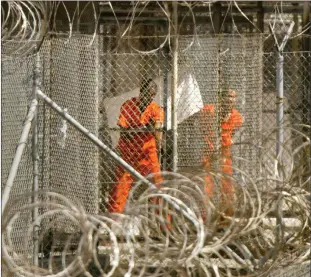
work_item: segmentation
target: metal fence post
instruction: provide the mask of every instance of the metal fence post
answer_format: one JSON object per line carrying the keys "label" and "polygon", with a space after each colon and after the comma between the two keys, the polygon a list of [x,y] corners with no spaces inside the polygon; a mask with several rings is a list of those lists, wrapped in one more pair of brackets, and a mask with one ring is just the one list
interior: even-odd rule
{"label": "metal fence post", "polygon": [[[95,95],[95,99],[96,111],[99,111],[99,93],[101,84],[100,83],[100,77],[99,79],[101,69],[100,68],[100,59],[99,55],[100,51],[100,39],[99,35],[97,35],[95,41],[95,47],[96,45],[95,52],[95,59],[96,67],[95,76],[96,80]],[[97,201],[96,208],[96,214],[97,212],[98,214],[100,201],[99,202],[100,194],[100,189],[98,184],[97,183],[96,197]],[[98,151],[97,154],[97,165],[96,163],[97,169],[97,180],[99,180],[99,167],[100,159]],[[96,128],[95,126],[96,132],[97,137],[99,133],[99,114],[97,115]]]}
{"label": "metal fence post", "polygon": [[171,103],[172,123],[173,143],[173,169],[172,167],[173,172],[177,172],[178,160],[177,141],[178,137],[177,128],[177,101],[176,101],[178,82],[178,20],[177,7],[178,3],[177,2],[173,2],[172,4],[173,8],[173,19],[174,25],[173,23],[174,30],[173,53],[173,76],[171,94]]}
{"label": "metal fence post", "polygon": [[283,65],[284,59],[283,55],[279,51],[278,56],[277,63],[276,70],[277,68],[276,77],[277,86],[276,97],[276,103],[277,113],[276,118],[277,122],[276,147],[276,152],[277,158],[280,158],[281,150],[282,148],[282,144],[284,140],[283,123],[284,117],[284,96],[283,69]]}
{"label": "metal fence post", "polygon": [[[279,162],[281,158],[282,145],[284,141],[284,132],[283,128],[284,112],[284,98],[283,67],[284,59],[283,55],[283,51],[291,33],[292,33],[295,22],[292,21],[282,41],[281,45],[278,44],[277,38],[275,34],[271,25],[270,26],[270,30],[274,37],[278,52],[277,66],[276,79],[276,117],[277,123],[276,121],[277,126],[276,143],[276,155]],[[281,174],[280,170],[278,174]]]}
{"label": "metal fence post", "polygon": [[[38,105],[34,111],[34,115],[32,127],[32,152],[33,168],[33,172],[32,203],[36,203],[38,199],[37,193],[39,188],[39,164],[38,141]],[[35,266],[38,266],[39,242],[38,238],[39,226],[37,226],[38,211],[38,207],[34,207],[32,212],[33,226],[33,262]],[[34,101],[37,101],[37,92],[40,87],[40,55],[38,51],[35,58],[34,78],[33,85],[33,92],[32,96]]]}
{"label": "metal fence post", "polygon": [[164,124],[163,128],[164,130],[163,134],[164,138],[164,143],[162,147],[163,151],[163,159],[162,170],[166,171],[167,169],[167,159],[168,161],[167,152],[167,148],[168,128],[168,100],[169,96],[168,91],[168,80],[169,66],[168,62],[169,60],[168,49],[164,47],[164,58],[165,56],[164,65],[164,83],[163,94],[164,120]]}

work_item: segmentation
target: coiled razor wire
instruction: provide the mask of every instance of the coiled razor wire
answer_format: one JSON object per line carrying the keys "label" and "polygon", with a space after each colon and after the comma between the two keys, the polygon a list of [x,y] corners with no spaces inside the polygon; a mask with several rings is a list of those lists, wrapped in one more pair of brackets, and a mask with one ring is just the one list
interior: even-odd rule
{"label": "coiled razor wire", "polygon": [[1,36],[2,44],[2,53],[10,55],[26,55],[30,53],[40,45],[42,40],[48,29],[49,21],[51,17],[54,3],[53,1],[48,2],[40,1],[6,1],[1,3],[2,17],[2,24],[1,28],[2,32]]}
{"label": "coiled razor wire", "polygon": [[[189,174],[162,172],[163,180],[160,190],[148,187],[139,182],[132,188],[124,214],[108,214],[100,215],[88,214],[80,203],[72,201],[59,193],[48,191],[38,191],[35,203],[25,204],[25,200],[33,196],[29,194],[17,199],[2,216],[2,253],[3,265],[6,270],[17,276],[92,276],[96,275],[107,276],[257,276],[267,275],[271,270],[288,265],[302,264],[310,259],[310,139],[299,130],[304,127],[310,133],[310,126],[292,126],[287,128],[291,131],[292,137],[284,142],[281,155],[277,157],[272,157],[268,146],[275,143],[275,130],[265,137],[264,144],[260,146],[263,157],[260,166],[260,178],[253,179],[243,171],[243,163],[249,162],[238,157],[242,165],[234,170],[239,174],[230,177],[235,189],[234,213],[232,217],[225,214],[223,204],[217,195],[210,198],[204,193],[205,177],[208,173],[217,184],[224,176],[219,172],[203,172],[199,174]],[[7,1],[2,7],[2,32],[3,52],[10,55],[26,55],[39,45],[48,30],[48,23],[53,16],[52,11],[57,2]],[[40,257],[41,266],[34,266],[31,255],[17,251],[17,242],[12,240],[12,233],[19,223],[24,222],[24,228],[18,232],[23,233],[23,243],[27,249],[36,238],[41,245]],[[34,208],[40,208],[41,214],[31,225],[24,219],[30,217]],[[39,236],[33,231],[44,222],[45,228],[39,231]]]}
{"label": "coiled razor wire", "polygon": [[[18,276],[120,276],[266,276],[271,270],[288,265],[300,265],[310,260],[310,198],[308,188],[310,180],[310,139],[299,129],[303,128],[310,130],[309,126],[287,126],[292,132],[291,139],[284,142],[282,156],[287,156],[283,161],[281,157],[270,157],[275,164],[276,171],[267,167],[267,160],[262,160],[260,178],[254,180],[243,171],[243,162],[240,169],[234,169],[239,173],[231,177],[235,190],[235,198],[232,204],[234,213],[231,217],[224,212],[224,204],[217,193],[210,198],[204,191],[206,172],[190,174],[184,173],[161,172],[163,180],[160,190],[154,187],[148,187],[145,183],[137,182],[131,191],[124,214],[87,214],[81,205],[56,192],[44,191],[37,192],[37,203],[20,205],[29,195],[17,200],[5,211],[2,221],[2,255],[5,268]],[[41,265],[35,267],[31,261],[31,255],[22,254],[16,250],[11,235],[17,222],[33,211],[34,207],[41,209],[41,214],[34,223],[25,225],[23,230],[25,247],[35,238],[34,229],[45,221],[45,229],[40,230],[38,240],[43,250],[39,252]],[[275,136],[275,130],[266,137],[262,146],[262,152]],[[215,183],[224,176],[218,172],[209,172]],[[297,148],[290,147],[296,139],[301,142]]]}
{"label": "coiled razor wire", "polygon": [[[68,23],[68,40],[70,39],[73,32],[73,25],[75,20],[79,22],[87,7],[91,7],[94,27],[93,36],[89,44],[91,46],[95,39],[100,17],[100,13],[95,6],[94,1],[84,1],[86,2],[81,12],[79,11],[79,1],[71,1],[76,3],[76,7],[72,9],[67,8],[65,1],[2,1],[1,6],[2,19],[1,20],[1,39],[3,48],[2,52],[8,55],[26,55],[30,53],[34,50],[38,50],[46,34],[50,31],[57,31],[57,17],[59,10],[64,9]],[[153,1],[132,1],[127,14],[128,20],[127,24],[122,28],[113,6],[110,1],[101,1],[101,5],[109,7],[115,19],[115,23],[120,34],[120,39],[127,39],[127,35],[132,31],[135,20],[149,4],[154,4]],[[184,1],[177,3],[177,5],[187,7],[188,11],[187,14],[191,16],[193,28],[192,40],[182,51],[186,51],[192,47],[195,43],[199,44],[198,39],[196,19],[194,11],[194,7],[205,6],[209,6],[209,12],[207,16],[207,20],[211,20],[211,25],[215,33],[215,31],[211,7],[213,1],[191,3],[191,2]],[[156,2],[156,6],[168,23],[168,27],[164,34],[162,43],[157,47],[149,51],[142,51],[136,48],[129,39],[129,44],[132,50],[138,53],[154,53],[163,48],[168,42],[170,46],[172,36],[170,26],[173,25],[170,15],[168,3]],[[227,15],[231,15],[235,33],[240,33],[234,19],[236,15],[233,11],[232,6],[234,5],[242,17],[243,17],[256,29],[261,32],[257,27],[255,22],[244,13],[235,0],[228,5],[225,18],[221,24],[221,29],[223,28]],[[275,4],[273,8],[275,14],[269,21],[272,25],[273,31],[276,27],[276,23],[277,17],[284,26],[282,7],[280,12],[278,6],[283,2]],[[311,27],[309,22],[292,34],[290,38],[295,38],[305,34]],[[184,16],[180,24],[181,27],[186,16]],[[266,40],[270,37],[269,33],[266,37]]]}

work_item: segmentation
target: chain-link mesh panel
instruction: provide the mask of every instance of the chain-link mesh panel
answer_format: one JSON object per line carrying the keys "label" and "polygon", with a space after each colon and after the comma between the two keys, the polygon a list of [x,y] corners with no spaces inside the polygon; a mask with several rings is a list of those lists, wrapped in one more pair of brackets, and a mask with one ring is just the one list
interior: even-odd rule
{"label": "chain-link mesh panel", "polygon": [[[43,101],[39,101],[38,108],[38,145],[39,167],[39,189],[56,191],[80,202],[89,213],[98,213],[98,148],[84,137],[57,114],[48,107]],[[99,73],[98,54],[99,50],[97,36],[92,45],[89,46],[92,36],[77,36],[71,37],[70,44],[66,37],[54,37],[45,40],[40,50],[39,73],[37,77],[41,83],[40,88],[59,105],[63,108],[92,133],[98,135],[98,107]],[[3,125],[2,141],[5,146],[2,150],[2,177],[4,185],[8,175],[31,99],[34,86],[34,71],[36,63],[36,55],[27,57],[3,57],[2,62],[2,97]],[[31,140],[30,134],[10,196],[8,207],[22,195],[32,191],[33,175]],[[26,248],[23,241],[31,220],[31,214],[27,213],[18,220],[13,227],[13,236],[14,249],[18,251],[32,251],[29,244]],[[42,224],[40,230],[45,233],[47,228],[61,228],[62,233],[74,230],[59,218],[52,225],[45,220]],[[19,203],[13,207],[16,209],[24,203]]]}
{"label": "chain-link mesh panel", "polygon": [[[262,43],[261,36],[255,35],[245,38],[234,36],[200,38],[191,46],[191,38],[179,37],[178,67],[179,71],[175,108],[177,113],[178,133],[178,167],[181,171],[196,167],[202,167],[207,144],[206,137],[212,138],[216,150],[216,158],[220,155],[222,134],[219,118],[220,94],[225,85],[237,91],[237,102],[236,109],[243,119],[243,123],[234,138],[236,142],[230,155],[242,157],[250,161],[247,168],[243,168],[247,173],[256,175],[258,167],[258,143],[260,142],[262,85]],[[171,166],[173,144],[171,126],[171,108],[172,55],[161,51],[154,54],[135,54],[125,53],[131,49],[123,48],[123,53],[113,54],[108,50],[103,56],[103,75],[104,79],[103,92],[101,136],[105,143],[116,149],[122,158],[144,175],[155,172],[153,168],[170,170]],[[108,206],[122,198],[123,207],[133,181],[131,175],[127,176],[111,161],[103,157],[101,164],[101,180],[104,194],[102,199]],[[141,86],[143,79],[152,78],[158,85],[156,99],[157,112],[153,111],[152,115],[145,111],[152,110],[153,103],[140,109]],[[162,150],[156,149],[156,141],[146,143],[145,139],[150,135],[150,130],[145,129],[152,120],[156,121],[161,112],[165,114],[162,119],[165,141]],[[206,106],[215,106],[215,115],[210,123],[212,132],[206,134],[202,125],[207,124],[199,119],[202,110]],[[142,150],[149,143],[154,144],[148,151]],[[122,191],[115,188],[119,186],[127,188]],[[146,92],[149,97],[152,92],[147,88]],[[149,155],[150,151],[155,158],[154,162]],[[233,166],[239,166],[234,159]],[[148,120],[142,123],[147,115]],[[123,186],[120,183],[122,179]]]}
{"label": "chain-link mesh panel", "polygon": [[[284,52],[284,86],[285,108],[285,113],[289,115],[296,122],[301,122],[308,123],[309,119],[308,112],[308,90],[310,86],[309,69],[311,52]],[[276,108],[274,99],[276,91],[276,74],[277,54],[270,52],[272,53],[265,53],[263,57],[264,63],[264,82],[265,92],[263,112],[265,113],[268,118],[272,118]],[[275,120],[268,120],[266,127],[270,128],[275,125]]]}
{"label": "chain-link mesh panel", "polygon": [[[16,150],[16,148],[20,139],[23,127],[28,110],[31,98],[33,85],[34,61],[34,56],[24,57],[10,57],[2,55],[2,68],[1,77],[2,85],[1,89],[2,93],[1,107],[2,113],[2,132],[1,137],[2,145],[1,166],[2,190],[4,189]],[[32,157],[32,150],[31,135],[30,135],[23,153],[13,187],[12,187],[6,211],[13,214],[19,211],[18,207],[14,206],[14,202],[20,197],[32,191],[33,174]],[[25,255],[26,258],[31,252],[31,240],[25,243],[24,239],[24,235],[32,219],[30,213],[22,213],[21,217],[13,224],[11,237],[13,246],[17,253]],[[21,205],[27,203],[23,202]]]}
{"label": "chain-link mesh panel", "polygon": [[[151,55],[126,53],[116,54],[107,53],[103,55],[103,101],[101,105],[102,116],[100,137],[105,143],[118,152],[123,159],[142,174],[147,175],[153,172],[160,170],[160,158],[156,142],[154,138],[154,123],[158,121],[163,123],[164,119],[164,112],[161,107],[163,103],[163,93],[165,65],[166,62],[163,55],[159,54],[149,54]],[[119,201],[118,193],[122,199],[124,194],[128,194],[128,190],[121,193],[121,187],[131,186],[133,179],[113,162],[105,156],[101,157],[101,181],[103,194],[102,196],[103,204],[108,205],[109,210],[113,205],[122,206],[126,203],[120,200],[122,204],[113,204]],[[139,104],[138,97],[144,97],[144,105]]]}
{"label": "chain-link mesh panel", "polygon": [[[71,38],[70,42],[66,42],[66,38],[56,37],[51,40],[51,48],[50,52],[51,58],[50,65],[50,97],[60,106],[91,132],[96,135],[98,130],[98,76],[99,72],[98,57],[98,45],[95,39],[95,43],[89,46],[90,36],[77,36]],[[98,197],[97,193],[98,187],[98,149],[93,145],[82,135],[57,114],[52,110],[50,124],[50,189],[59,191],[73,198],[79,199],[87,211],[96,214]]]}
{"label": "chain-link mesh panel", "polygon": [[[284,99],[284,115],[282,123],[285,126],[295,124],[306,124],[310,125],[310,90],[311,84],[310,75],[311,53],[307,51],[293,52],[286,52],[293,50],[303,50],[303,44],[304,36],[293,40],[288,41],[283,55],[284,59],[283,65]],[[276,86],[277,81],[276,76],[278,55],[276,51],[272,52],[267,52],[263,54],[264,71],[263,116],[263,122],[266,122],[263,126],[263,132],[267,137],[273,129],[277,127]],[[274,140],[268,140],[265,148],[268,152],[263,157],[270,166],[274,166],[273,158],[276,154],[276,146]],[[284,129],[284,139],[285,141],[291,138],[295,134],[292,134],[290,129]],[[293,149],[302,143],[302,139],[298,140],[295,140],[292,145],[286,145],[292,149]],[[283,152],[283,161],[286,165],[286,161],[291,158],[286,156],[286,151]],[[309,135],[307,129],[300,127],[301,131]],[[269,45],[268,40],[264,43]]]}
{"label": "chain-link mesh panel", "polygon": [[309,277],[310,275],[310,262],[299,265],[290,266],[285,268],[280,268],[276,270],[272,270],[274,271],[269,274],[269,277],[289,277],[293,276],[298,277]]}
{"label": "chain-link mesh panel", "polygon": [[[181,51],[188,45],[190,45],[191,39],[180,38],[180,42],[181,50],[179,55],[180,61],[179,71],[191,72],[197,81],[204,104],[208,109],[213,109],[214,114],[212,120],[204,119],[200,124],[196,124],[198,121],[197,115],[179,125],[178,130],[178,160],[180,168],[183,168],[202,165],[202,155],[206,146],[206,136],[214,147],[208,147],[207,152],[218,152],[216,156],[220,156],[222,128],[221,123],[222,122],[220,113],[222,109],[226,109],[228,103],[224,103],[222,99],[222,94],[230,88],[236,91],[237,95],[236,104],[234,108],[243,116],[243,124],[236,132],[232,149],[232,155],[241,157],[249,161],[248,167],[242,169],[256,177],[258,166],[259,151],[257,147],[260,140],[261,123],[262,75],[262,40],[260,35],[255,35],[242,38],[237,36],[223,36],[219,38],[199,38],[197,42],[192,47],[185,51]],[[205,129],[206,133],[202,133],[203,125],[211,125]],[[239,166],[238,162],[233,159],[233,166]]]}
{"label": "chain-link mesh panel", "polygon": [[[207,129],[202,127],[208,123],[203,117],[203,123],[200,119],[199,111],[207,104],[217,104],[218,102],[220,60],[219,53],[219,42],[217,38],[211,37],[199,37],[192,46],[192,38],[180,37],[179,42],[179,71],[181,76],[188,73],[192,74],[197,82],[202,103],[201,106],[197,107],[192,107],[193,112],[191,113],[191,108],[189,114],[192,115],[178,126],[178,166],[181,171],[191,167],[201,167],[203,163],[203,159],[204,153],[210,154],[211,149],[207,149],[206,144],[205,137],[210,136],[211,140],[216,143],[217,132],[218,128],[214,125]],[[196,100],[193,98],[198,97],[192,91],[188,91],[190,99],[188,103]],[[180,109],[186,109],[185,104],[181,104]],[[215,119],[217,121],[217,112]],[[193,110],[199,108],[199,110]]]}
{"label": "chain-link mesh panel", "polygon": [[[70,200],[78,201],[86,211],[93,214],[98,212],[98,166],[99,152],[98,148],[80,133],[44,102],[40,100],[39,111],[39,121],[40,171],[40,186],[47,191],[55,191],[67,196]],[[53,100],[93,134],[98,135],[98,106],[99,74],[99,57],[98,36],[90,46],[92,37],[88,35],[74,35],[68,42],[68,38],[60,35],[51,37],[44,42],[40,50],[42,78],[42,90]],[[46,256],[51,251],[55,251],[65,246],[62,238],[66,233],[75,234],[79,228],[73,224],[68,224],[68,220],[63,216],[54,214],[54,217],[45,217],[41,225],[41,233],[42,238],[40,249]]]}

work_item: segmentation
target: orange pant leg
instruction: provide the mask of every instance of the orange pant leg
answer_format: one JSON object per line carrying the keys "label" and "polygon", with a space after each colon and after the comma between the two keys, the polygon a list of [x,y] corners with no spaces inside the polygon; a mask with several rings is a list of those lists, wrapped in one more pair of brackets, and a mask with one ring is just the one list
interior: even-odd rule
{"label": "orange pant leg", "polygon": [[204,176],[205,182],[205,191],[210,198],[213,196],[214,192],[214,184],[213,179],[209,172],[211,170],[211,166],[210,161],[206,156],[204,159],[203,157],[203,162],[204,166],[207,171],[205,178]]}
{"label": "orange pant leg", "polygon": [[154,181],[156,185],[160,185],[161,182],[163,182],[163,179],[161,175],[161,171],[160,164],[158,158],[158,154],[156,148],[155,148],[150,151],[149,152],[148,154],[150,162],[149,166],[150,172],[154,174]]}
{"label": "orange pant leg", "polygon": [[[234,187],[230,178],[231,177],[233,172],[232,167],[232,160],[231,155],[230,155],[226,153],[227,157],[223,160],[223,164],[221,166],[221,170],[223,174],[221,178],[221,201],[224,206],[225,210],[225,213],[230,216],[234,215],[233,214],[233,208],[232,206],[234,198]],[[208,173],[205,177],[205,191],[209,197],[213,197],[215,187],[212,176]],[[204,160],[204,165],[208,172],[211,168],[209,160],[206,157]]]}
{"label": "orange pant leg", "polygon": [[144,148],[145,146],[145,150],[142,156],[142,157],[138,163],[138,168],[137,170],[144,176],[146,176],[152,173],[153,173],[153,180],[155,184],[160,184],[163,180],[161,173],[160,163],[159,162],[157,150],[155,146],[156,145],[155,140],[153,140],[145,143]]}
{"label": "orange pant leg", "polygon": [[210,175],[206,175],[208,176],[205,176],[205,191],[210,198],[213,196],[214,192],[214,183],[211,176]]}
{"label": "orange pant leg", "polygon": [[224,159],[222,167],[222,171],[223,175],[221,179],[221,187],[222,203],[224,204],[225,208],[225,213],[230,216],[234,215],[233,214],[233,209],[232,205],[234,200],[234,194],[235,192],[234,187],[232,183],[231,177],[233,173],[232,166],[232,160],[231,156],[229,156]]}
{"label": "orange pant leg", "polygon": [[[158,159],[157,151],[155,147],[150,149],[148,152],[144,153],[140,150],[136,149],[131,149],[133,154],[127,157],[126,161],[131,164],[135,164],[136,170],[145,177],[151,173],[154,173],[154,182],[159,185],[163,180],[160,173],[160,165]],[[123,213],[129,193],[134,180],[130,173],[124,172],[119,179],[116,186],[113,189],[111,196],[109,211],[117,213]]]}
{"label": "orange pant leg", "polygon": [[118,213],[122,213],[124,210],[126,203],[132,184],[134,180],[130,173],[126,172],[124,172],[118,182],[114,187],[111,194],[111,199],[109,207],[109,212]]}
{"label": "orange pant leg", "polygon": [[[158,187],[158,189],[163,181],[163,177],[161,175],[161,171],[160,164],[158,159],[158,155],[157,151],[155,147],[151,147],[148,152],[148,157],[146,160],[142,161],[143,166],[146,173],[145,175],[152,173],[153,173],[153,178],[154,182]],[[163,230],[168,229],[166,230],[171,230],[171,226],[172,216],[168,214],[167,216],[166,214],[166,224],[162,225],[161,223],[161,229]],[[157,205],[160,205],[163,200],[163,199],[159,198],[155,198],[154,200],[153,198],[153,203]],[[156,214],[160,214],[160,212],[157,208],[155,211]]]}

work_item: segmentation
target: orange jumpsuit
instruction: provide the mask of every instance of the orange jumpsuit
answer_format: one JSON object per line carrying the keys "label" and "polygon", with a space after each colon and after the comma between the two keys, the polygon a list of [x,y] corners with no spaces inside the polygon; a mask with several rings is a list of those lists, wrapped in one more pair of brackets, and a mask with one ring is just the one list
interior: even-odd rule
{"label": "orange jumpsuit", "polygon": [[[145,176],[151,173],[160,173],[160,167],[156,144],[156,140],[152,132],[133,132],[128,135],[124,134],[121,134],[117,147],[122,158],[136,170],[141,174]],[[139,105],[138,98],[134,97],[123,104],[121,108],[118,125],[123,128],[141,128],[145,126],[149,123],[153,124],[156,121],[164,122],[164,113],[160,106],[154,101],[149,104],[143,113],[139,110],[138,103]],[[118,167],[118,181],[111,194],[111,199],[109,207],[110,212],[120,213],[124,210],[128,195],[134,180],[131,174],[125,171],[122,167]],[[162,179],[160,174],[154,174],[154,183],[160,183]]]}
{"label": "orange jumpsuit", "polygon": [[[221,140],[221,170],[224,175],[222,178],[221,185],[222,196],[227,198],[227,200],[232,201],[234,194],[234,189],[232,184],[230,178],[226,178],[225,175],[229,176],[233,174],[232,165],[231,147],[233,142],[232,139],[232,135],[233,131],[241,127],[243,123],[243,119],[240,113],[236,109],[232,109],[231,113],[227,119],[221,122],[221,134],[220,132]],[[210,116],[214,121],[215,115],[215,108],[213,104],[208,104],[204,106],[202,111],[204,116]],[[212,197],[214,190],[214,184],[210,176],[207,176],[205,189],[208,195]],[[210,131],[210,135],[205,138],[208,149],[212,152],[214,151],[214,146],[212,141],[213,133]],[[211,162],[208,157],[204,157],[203,160],[206,169],[211,170]]]}

